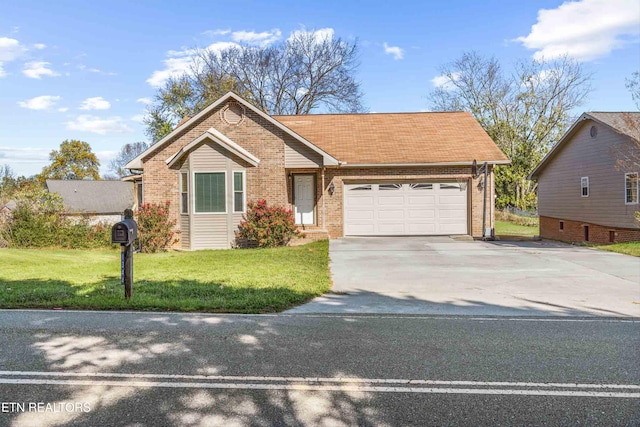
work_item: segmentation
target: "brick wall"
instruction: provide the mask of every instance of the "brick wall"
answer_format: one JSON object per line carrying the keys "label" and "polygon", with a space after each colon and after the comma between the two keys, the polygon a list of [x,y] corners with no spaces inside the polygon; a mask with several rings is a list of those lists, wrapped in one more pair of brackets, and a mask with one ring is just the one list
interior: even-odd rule
{"label": "brick wall", "polygon": [[[601,244],[631,242],[632,241],[640,241],[640,229],[633,229],[609,227],[578,221],[540,216],[540,236],[543,238],[571,242],[584,242],[584,226],[589,226],[589,241],[587,242]],[[610,233],[613,232],[614,241],[610,242]],[[560,221],[563,221],[563,230],[560,230]]]}
{"label": "brick wall", "polygon": [[[332,168],[326,169],[325,178],[325,188],[318,202],[319,210],[322,206],[322,198],[325,197],[326,215],[326,228],[332,238],[341,237],[343,233],[343,188],[344,182],[399,180],[415,180],[426,179],[430,181],[464,179],[471,184],[468,190],[469,195],[468,206],[470,206],[470,227],[472,235],[476,237],[482,236],[483,194],[481,183],[482,177],[471,180],[471,167],[414,167],[410,168]],[[489,185],[487,193],[487,227],[493,227],[494,220],[493,196],[494,192],[493,183],[493,170],[489,174]],[[333,196],[329,194],[328,189],[332,181],[335,189]]]}
{"label": "brick wall", "polygon": [[246,173],[247,201],[253,201],[259,198],[264,198],[271,204],[289,206],[287,194],[287,179],[285,171],[284,138],[291,138],[278,128],[250,110],[246,109],[246,117],[239,124],[231,125],[222,119],[220,112],[226,104],[222,104],[210,114],[185,128],[182,133],[143,159],[144,177],[144,202],[155,203],[170,200],[172,207],[172,218],[178,220],[179,193],[178,182],[180,164],[176,164],[173,169],[169,169],[164,161],[212,127],[219,131],[260,159],[259,167],[254,167],[248,164]]}
{"label": "brick wall", "polygon": [[[291,173],[317,173],[317,206],[316,210],[317,226],[326,228],[332,238],[343,236],[343,181],[371,180],[414,180],[427,179],[431,181],[464,179],[470,184],[468,205],[470,209],[469,229],[474,237],[482,236],[483,194],[480,178],[472,180],[470,167],[422,167],[392,168],[326,168],[323,190],[321,170],[317,169],[294,170],[285,168],[285,140],[293,140],[290,136],[252,111],[247,109],[245,118],[239,124],[228,124],[221,116],[220,111],[226,106],[225,102],[210,114],[185,128],[182,133],[143,159],[144,177],[144,202],[155,203],[170,200],[172,207],[170,215],[179,222],[179,164],[174,165],[173,169],[168,168],[165,161],[212,126],[261,160],[257,168],[247,164],[247,202],[263,197],[271,204],[292,208],[292,195],[291,180],[287,177]],[[494,193],[493,170],[489,175],[489,189],[487,197],[487,227],[494,227]],[[334,195],[328,195],[328,189],[332,181],[335,187]],[[321,223],[324,214],[326,224]]]}

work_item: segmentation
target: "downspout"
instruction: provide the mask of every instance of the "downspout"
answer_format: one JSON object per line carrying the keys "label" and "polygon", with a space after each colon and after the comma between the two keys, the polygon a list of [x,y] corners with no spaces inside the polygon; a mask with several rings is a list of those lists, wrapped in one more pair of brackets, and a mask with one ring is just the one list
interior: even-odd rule
{"label": "downspout", "polygon": [[482,232],[482,240],[486,240],[486,218],[487,214],[486,210],[487,206],[487,188],[489,184],[488,181],[488,165],[485,161],[484,166],[484,186],[483,209]]}
{"label": "downspout", "polygon": [[495,200],[496,196],[495,189],[495,170],[494,172],[495,165],[493,165],[491,169],[491,187],[490,208],[491,232],[492,232],[491,236],[492,240],[495,240]]}
{"label": "downspout", "polygon": [[325,167],[323,166],[321,171],[322,189],[322,229],[326,231],[325,216]]}

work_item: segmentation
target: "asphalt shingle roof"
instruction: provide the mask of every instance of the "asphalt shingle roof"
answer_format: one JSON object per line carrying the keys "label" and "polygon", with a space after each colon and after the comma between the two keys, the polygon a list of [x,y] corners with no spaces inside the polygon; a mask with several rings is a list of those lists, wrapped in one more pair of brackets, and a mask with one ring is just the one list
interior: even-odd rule
{"label": "asphalt shingle roof", "polygon": [[348,164],[445,163],[484,161],[509,161],[471,114],[467,112],[426,112],[421,113],[326,114],[289,116],[272,116],[278,121],[339,160]]}
{"label": "asphalt shingle roof", "polygon": [[115,214],[134,207],[134,200],[133,183],[129,182],[99,180],[101,181],[83,180],[47,180],[46,185],[49,192],[60,194],[67,212],[74,213]]}
{"label": "asphalt shingle roof", "polygon": [[604,123],[620,133],[631,137],[637,140],[640,138],[639,131],[640,133],[640,112],[588,112],[586,114]]}

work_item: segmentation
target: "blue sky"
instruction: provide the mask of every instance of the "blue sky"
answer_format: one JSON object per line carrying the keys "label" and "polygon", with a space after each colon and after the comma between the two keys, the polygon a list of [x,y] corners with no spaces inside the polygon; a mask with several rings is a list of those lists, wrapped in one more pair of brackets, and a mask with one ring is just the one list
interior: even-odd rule
{"label": "blue sky", "polygon": [[0,164],[8,164],[20,175],[37,174],[48,161],[48,153],[66,139],[79,139],[89,142],[103,164],[101,172],[123,144],[147,139],[140,121],[147,101],[166,77],[185,68],[190,48],[221,48],[230,43],[266,43],[285,39],[294,31],[319,29],[342,38],[359,40],[361,65],[357,77],[362,85],[365,106],[372,112],[416,111],[428,109],[426,95],[438,81],[438,67],[471,50],[496,57],[507,67],[520,59],[566,53],[582,62],[588,72],[593,73],[593,91],[587,104],[580,110],[619,111],[636,109],[623,81],[640,68],[640,2],[634,0],[528,1],[495,0],[393,1],[350,2],[346,1],[239,1],[64,1],[0,0]]}

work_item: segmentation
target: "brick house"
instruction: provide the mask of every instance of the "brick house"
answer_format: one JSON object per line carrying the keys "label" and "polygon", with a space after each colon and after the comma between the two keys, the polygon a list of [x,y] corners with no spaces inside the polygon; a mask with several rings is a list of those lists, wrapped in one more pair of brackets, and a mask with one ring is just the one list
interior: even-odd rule
{"label": "brick house", "polygon": [[[538,181],[538,208],[540,219],[540,234],[542,238],[574,242],[613,243],[640,240],[640,225],[633,215],[640,209],[639,200],[639,181],[640,165],[636,162],[640,157],[637,141],[640,137],[640,113],[590,112],[581,116],[528,177]],[[629,164],[621,166],[619,160],[625,158],[635,159],[635,166]]]}
{"label": "brick house", "polygon": [[297,116],[270,116],[233,93],[228,93],[195,116],[183,121],[171,133],[127,164],[126,168],[142,172],[142,199],[146,202],[170,201],[181,239],[179,246],[184,249],[226,248],[231,246],[248,201],[266,199],[269,204],[288,207],[294,212],[296,223],[307,236],[318,238],[366,235],[482,235],[483,197],[483,177],[474,178],[471,174],[473,160],[489,163],[486,228],[493,228],[493,166],[510,162],[469,113],[324,114]]}

